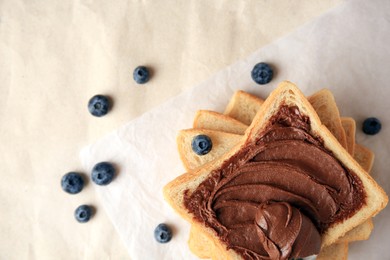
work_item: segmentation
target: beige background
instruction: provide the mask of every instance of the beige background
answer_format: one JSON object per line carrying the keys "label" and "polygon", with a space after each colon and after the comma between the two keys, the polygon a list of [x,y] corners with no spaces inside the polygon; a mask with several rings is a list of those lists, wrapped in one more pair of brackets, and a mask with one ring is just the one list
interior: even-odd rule
{"label": "beige background", "polygon": [[[101,136],[156,106],[185,89],[207,78],[220,69],[260,48],[336,5],[342,0],[322,1],[318,0],[272,1],[118,1],[76,1],[0,0],[0,152],[2,159],[0,165],[0,259],[128,259],[127,252],[95,197],[93,186],[90,182],[79,195],[68,195],[60,189],[60,179],[66,172],[80,170],[79,152],[82,147],[96,140]],[[98,93],[110,95],[114,101],[113,109],[105,118],[94,118],[88,112],[86,106],[89,98]],[[98,212],[88,224],[79,224],[74,220],[73,211],[79,204],[93,204]],[[146,85],[136,85],[132,79],[132,69],[141,64],[153,67],[153,79]]]}

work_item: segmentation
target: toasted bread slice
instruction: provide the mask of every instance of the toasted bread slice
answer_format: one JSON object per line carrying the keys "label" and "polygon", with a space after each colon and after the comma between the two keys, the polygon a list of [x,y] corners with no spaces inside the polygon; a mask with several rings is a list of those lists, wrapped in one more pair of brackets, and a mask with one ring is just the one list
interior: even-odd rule
{"label": "toasted bread slice", "polygon": [[185,207],[183,203],[183,195],[185,191],[191,192],[208,176],[210,172],[222,166],[223,162],[234,155],[246,146],[254,142],[257,136],[264,128],[269,118],[278,111],[281,104],[293,105],[299,107],[300,111],[310,117],[311,131],[313,135],[318,136],[324,140],[325,147],[331,151],[346,167],[354,171],[361,181],[367,196],[367,204],[350,217],[341,223],[337,223],[330,227],[324,234],[322,238],[323,246],[329,245],[346,232],[363,222],[371,216],[375,214],[387,204],[387,197],[383,191],[372,179],[346,152],[331,134],[326,127],[322,125],[316,113],[302,94],[295,86],[287,82],[283,82],[280,86],[266,101],[242,141],[234,148],[224,156],[204,166],[197,170],[181,176],[167,185],[164,189],[164,195],[168,202],[184,217],[189,220],[194,224],[199,225],[202,230],[219,249],[223,249],[221,254],[226,253],[230,258],[235,259],[239,257],[234,250],[225,250],[223,245],[213,231],[205,227],[195,220]]}
{"label": "toasted bread slice", "polygon": [[372,219],[373,218],[369,218],[369,219],[354,228],[346,233],[345,235],[339,238],[336,242],[337,243],[341,243],[357,241],[366,240],[369,238],[374,226]]}
{"label": "toasted bread slice", "polygon": [[347,260],[348,256],[348,243],[341,243],[337,244],[333,244],[327,247],[322,249],[320,253],[317,257],[316,260]]}
{"label": "toasted bread slice", "polygon": [[213,111],[203,110],[199,110],[195,116],[193,124],[193,128],[198,129],[205,129],[221,131],[236,134],[243,135],[248,126],[241,122],[235,119],[225,115]]}
{"label": "toasted bread slice", "polygon": [[[202,110],[197,113],[203,115],[196,118],[194,122],[198,122],[206,128],[225,131],[234,131],[234,127],[238,124],[231,124],[230,118],[215,112],[208,111],[204,114]],[[361,225],[350,231],[338,240],[337,243],[342,242],[346,242],[362,240],[368,239],[369,236],[373,228],[372,220],[368,220]],[[353,154],[355,143],[355,138],[356,124],[353,118],[347,117],[342,117],[341,120],[342,126],[346,133],[347,149],[350,154]],[[360,149],[356,156],[363,159],[361,167],[362,166],[368,173],[371,169],[364,166],[368,163],[372,165],[373,159],[373,155],[371,151],[364,150]],[[325,93],[327,95],[325,91],[322,91],[312,96],[312,102],[316,102],[317,99],[324,100],[330,100],[323,98],[321,93]],[[253,102],[253,99],[249,98],[245,95],[241,95],[241,104]],[[232,143],[232,140],[225,139],[224,141],[228,143]],[[207,124],[202,124],[202,121],[207,121]],[[214,121],[218,121],[218,124],[213,124]],[[331,108],[334,102],[331,100]],[[236,103],[231,101],[231,104],[236,104]],[[225,125],[230,125],[226,128]],[[333,128],[329,127],[329,129],[335,129]],[[214,120],[210,120],[213,118],[214,116]],[[210,114],[207,112],[211,112]]]}
{"label": "toasted bread slice", "polygon": [[359,144],[355,144],[354,154],[354,158],[362,167],[364,169],[368,172],[370,172],[372,168],[375,156],[373,152],[369,149]]}
{"label": "toasted bread slice", "polygon": [[[371,218],[354,228],[338,239],[334,244],[343,244],[341,245],[332,245],[321,250],[319,257],[319,259],[347,259],[348,245],[347,243],[350,242],[368,239],[372,231],[374,226]],[[191,251],[200,258],[208,258],[213,255],[212,251],[214,249],[210,247],[210,242],[207,237],[198,230],[192,226],[190,231],[189,246]],[[355,151],[355,158],[362,158],[361,162],[361,166],[368,172],[370,171],[373,163],[374,158],[374,154],[368,149],[358,144],[359,148]],[[225,138],[224,142],[232,142],[232,140],[226,140]],[[217,159],[215,158],[210,158],[210,160]],[[349,139],[347,136],[347,140]]]}
{"label": "toasted bread slice", "polygon": [[[181,130],[177,137],[177,144],[180,157],[186,169],[194,169],[211,161],[222,156],[242,139],[242,135],[238,135],[219,131],[215,131],[206,129],[188,129],[186,130]],[[201,134],[206,135],[210,137],[213,146],[211,150],[208,154],[202,155],[197,155],[192,149],[191,145],[194,137]],[[226,142],[227,139],[230,142]]]}
{"label": "toasted bread slice", "polygon": [[197,256],[202,259],[209,258],[213,255],[214,248],[212,246],[208,237],[193,225],[191,225],[190,234],[188,242],[189,247],[192,253],[193,253]]}
{"label": "toasted bread slice", "polygon": [[256,115],[264,101],[260,98],[256,96],[240,90],[236,92],[231,99],[225,110],[224,114],[237,120],[247,125],[250,125],[253,119]]}
{"label": "toasted bread slice", "polygon": [[343,147],[347,148],[346,136],[344,131],[342,125],[338,108],[335,101],[333,94],[327,89],[323,89],[308,97],[309,102],[310,102],[314,109],[317,113],[321,121],[329,130],[336,138]]}
{"label": "toasted bread slice", "polygon": [[356,123],[354,119],[350,117],[341,117],[341,123],[345,133],[346,139],[346,148],[349,153],[349,154],[353,155],[354,154],[355,144],[356,126]]}

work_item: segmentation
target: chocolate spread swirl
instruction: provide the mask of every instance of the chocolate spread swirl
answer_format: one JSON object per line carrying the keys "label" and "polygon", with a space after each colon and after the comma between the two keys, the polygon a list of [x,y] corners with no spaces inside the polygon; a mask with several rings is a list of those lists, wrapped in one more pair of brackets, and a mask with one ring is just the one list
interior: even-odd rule
{"label": "chocolate spread swirl", "polygon": [[345,167],[325,148],[321,139],[310,134],[310,122],[308,117],[300,113],[298,107],[280,106],[279,112],[270,119],[270,123],[254,144],[248,145],[234,156],[226,161],[196,188],[192,193],[188,189],[185,193],[184,202],[187,209],[200,221],[214,230],[227,247],[234,250],[246,259],[286,259],[310,256],[319,253],[321,242],[321,234],[331,225],[349,217],[365,203],[365,195],[361,181],[353,172]]}

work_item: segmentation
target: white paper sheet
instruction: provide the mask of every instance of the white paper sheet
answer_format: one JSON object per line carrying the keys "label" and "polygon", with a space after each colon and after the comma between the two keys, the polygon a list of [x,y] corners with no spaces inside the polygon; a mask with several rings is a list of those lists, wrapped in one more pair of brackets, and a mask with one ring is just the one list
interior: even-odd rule
{"label": "white paper sheet", "polygon": [[[289,80],[297,84],[305,94],[309,95],[322,88],[329,88],[334,94],[342,115],[355,117],[357,124],[357,141],[373,150],[377,154],[372,174],[379,184],[390,194],[390,178],[387,161],[390,156],[389,105],[390,90],[388,79],[390,72],[390,49],[388,45],[390,41],[390,2],[354,0],[348,2],[274,43],[263,48],[246,58],[221,71],[201,84],[178,95],[157,108],[132,121],[88,147],[82,150],[81,157],[86,171],[90,171],[94,164],[100,161],[112,161],[117,165],[119,172],[115,180],[108,186],[95,189],[112,221],[125,243],[132,259],[190,259],[195,258],[188,249],[189,224],[180,218],[165,202],[162,195],[162,187],[177,176],[184,172],[176,150],[175,138],[180,129],[191,128],[195,112],[200,109],[208,109],[222,112],[234,91],[240,89],[265,97],[283,80]],[[387,208],[374,219],[375,227],[370,240],[351,244],[349,252],[349,259],[390,259],[386,238],[390,232],[390,210]],[[258,86],[251,80],[250,72],[254,65],[261,61],[270,62],[276,69],[276,74],[270,85]],[[162,245],[155,242],[153,236],[153,230],[161,221],[170,224],[174,227],[174,237],[170,243]],[[377,136],[366,136],[359,130],[363,119],[370,116],[379,117],[384,125],[382,130]]]}

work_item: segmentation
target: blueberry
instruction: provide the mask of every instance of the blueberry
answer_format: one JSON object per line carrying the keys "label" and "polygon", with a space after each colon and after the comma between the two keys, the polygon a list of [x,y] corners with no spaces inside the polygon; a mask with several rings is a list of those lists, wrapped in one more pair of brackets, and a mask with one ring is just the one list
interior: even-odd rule
{"label": "blueberry", "polygon": [[154,232],[154,236],[157,242],[162,243],[166,243],[170,241],[172,237],[172,232],[170,228],[170,227],[163,223],[161,223],[155,228]]}
{"label": "blueberry", "polygon": [[140,66],[136,67],[133,73],[133,79],[139,84],[143,84],[149,81],[150,75],[149,70],[144,66]]}
{"label": "blueberry", "polygon": [[209,153],[212,148],[212,142],[210,138],[208,136],[204,135],[198,135],[193,138],[191,146],[192,146],[192,150],[197,154],[200,155],[204,155],[208,153]]}
{"label": "blueberry", "polygon": [[252,79],[257,83],[262,85],[265,84],[269,83],[272,80],[273,76],[273,71],[271,67],[266,63],[261,62],[261,63],[256,64],[252,70],[251,75]]}
{"label": "blueberry", "polygon": [[80,192],[83,188],[84,184],[84,181],[82,177],[79,173],[73,172],[69,172],[62,177],[61,182],[61,186],[64,191],[71,194],[75,194]]}
{"label": "blueberry", "polygon": [[111,163],[105,162],[100,162],[93,167],[91,175],[92,177],[92,181],[95,183],[99,185],[107,185],[111,182],[114,177],[115,173],[115,169],[113,165]]}
{"label": "blueberry", "polygon": [[81,223],[84,223],[89,221],[92,215],[92,209],[90,206],[86,205],[80,205],[75,211],[74,215],[77,221]]}
{"label": "blueberry", "polygon": [[95,95],[89,100],[88,105],[88,109],[90,113],[94,116],[99,117],[106,115],[108,113],[110,106],[108,97],[107,97],[103,95]]}
{"label": "blueberry", "polygon": [[363,122],[363,132],[369,135],[374,135],[380,132],[381,128],[381,123],[379,120],[379,119],[372,117],[368,118]]}

